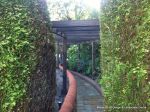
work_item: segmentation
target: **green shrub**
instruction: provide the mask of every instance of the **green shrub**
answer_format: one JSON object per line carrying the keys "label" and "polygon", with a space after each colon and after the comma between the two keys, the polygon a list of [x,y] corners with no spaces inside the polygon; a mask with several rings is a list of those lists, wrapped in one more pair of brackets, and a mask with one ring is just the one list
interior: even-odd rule
{"label": "green shrub", "polygon": [[[150,94],[149,90],[150,84],[148,77],[148,66],[150,62],[146,58],[150,52],[150,14],[150,0],[144,0],[141,1],[137,0],[118,0],[120,1],[114,0],[104,0],[102,5],[101,22],[101,54],[102,60],[101,58],[102,74],[102,80],[100,81],[104,89],[105,99],[106,106],[136,107],[146,107],[150,106],[150,100],[149,98]],[[126,110],[125,108],[120,110],[114,109],[109,109],[114,112],[127,112],[125,111],[132,112],[134,111],[139,112],[144,112],[149,109],[132,109]]]}
{"label": "green shrub", "polygon": [[27,83],[29,80],[28,78],[35,65],[36,61],[35,63],[36,58],[34,50],[35,50],[34,45],[30,37],[31,29],[31,28],[28,24],[28,12],[26,8],[20,5],[14,5],[10,3],[10,5],[7,0],[6,2],[1,2],[0,5],[1,14],[0,21],[0,104],[1,104],[0,108],[1,112],[4,112],[9,111],[16,105],[17,101],[21,100],[21,98],[25,95],[27,87]]}

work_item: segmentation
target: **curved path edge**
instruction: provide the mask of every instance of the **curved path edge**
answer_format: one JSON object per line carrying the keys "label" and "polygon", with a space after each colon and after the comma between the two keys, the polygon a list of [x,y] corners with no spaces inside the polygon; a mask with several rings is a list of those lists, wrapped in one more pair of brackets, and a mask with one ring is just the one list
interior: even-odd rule
{"label": "curved path edge", "polygon": [[[77,90],[77,84],[76,80],[73,75],[68,69],[67,71],[67,75],[69,82],[69,86],[67,94],[61,107],[59,111],[60,112],[72,112],[74,109],[75,104],[76,104]],[[61,65],[60,67],[61,71],[63,68]]]}
{"label": "curved path edge", "polygon": [[85,76],[84,76],[81,74],[77,72],[71,71],[72,73],[73,74],[81,78],[81,79],[86,81],[92,85],[98,92],[103,98],[104,96],[103,92],[98,83],[97,83],[93,80]]}

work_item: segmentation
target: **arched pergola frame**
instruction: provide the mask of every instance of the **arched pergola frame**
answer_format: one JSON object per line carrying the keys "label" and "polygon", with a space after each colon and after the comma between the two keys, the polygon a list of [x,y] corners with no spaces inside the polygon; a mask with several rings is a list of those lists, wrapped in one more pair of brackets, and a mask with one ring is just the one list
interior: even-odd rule
{"label": "arched pergola frame", "polygon": [[62,45],[63,63],[63,93],[61,93],[65,96],[67,92],[67,76],[66,78],[67,63],[66,58],[67,60],[67,45],[70,44],[78,44],[88,42],[92,43],[92,72],[93,72],[95,67],[95,63],[94,58],[95,58],[94,54],[94,43],[95,41],[99,41],[100,37],[100,27],[99,20],[95,20],[97,19],[93,20],[74,20],[56,21],[52,21],[52,27],[53,33],[57,43],[56,57],[57,63],[57,68],[59,65],[59,59],[58,55],[60,50],[58,49],[60,44],[61,45]]}

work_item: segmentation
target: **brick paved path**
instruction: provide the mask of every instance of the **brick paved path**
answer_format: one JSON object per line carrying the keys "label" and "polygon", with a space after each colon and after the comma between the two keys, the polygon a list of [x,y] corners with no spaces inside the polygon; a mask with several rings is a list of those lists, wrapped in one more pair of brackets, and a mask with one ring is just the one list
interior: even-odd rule
{"label": "brick paved path", "polygon": [[79,77],[75,75],[75,77],[77,81],[77,112],[103,112],[102,108],[101,110],[100,107],[103,107],[103,99],[102,97],[93,86],[84,80]]}

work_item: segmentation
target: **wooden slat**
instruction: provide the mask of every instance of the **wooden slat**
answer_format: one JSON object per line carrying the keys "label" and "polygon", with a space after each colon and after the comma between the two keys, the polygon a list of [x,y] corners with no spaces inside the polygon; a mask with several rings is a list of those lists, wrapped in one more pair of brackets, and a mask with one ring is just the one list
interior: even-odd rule
{"label": "wooden slat", "polygon": [[97,37],[98,39],[99,35],[100,34],[82,34],[78,33],[80,34],[67,34],[65,35],[69,38],[70,37],[79,37],[81,38],[84,37],[82,38],[87,37]]}
{"label": "wooden slat", "polygon": [[98,27],[94,26],[92,27],[74,27],[62,28],[58,28],[54,31],[59,32],[67,32],[70,31],[68,32],[75,31],[99,31],[101,29],[97,26]]}
{"label": "wooden slat", "polygon": [[[91,39],[91,41],[95,40],[99,40],[99,36],[89,36],[91,37],[87,36],[84,36],[83,38],[83,35],[81,39],[79,36],[71,36],[73,37],[69,36],[71,37],[67,38],[67,42],[70,42],[79,41],[77,42],[82,41],[90,41]],[[56,41],[57,41],[61,42],[62,40],[63,39],[59,39],[63,37],[58,38],[57,36]]]}
{"label": "wooden slat", "polygon": [[52,28],[59,28],[72,27],[86,27],[95,26],[99,26],[99,21],[97,20],[69,20],[65,21],[52,21]]}
{"label": "wooden slat", "polygon": [[99,35],[99,32],[95,32],[93,31],[94,32],[90,31],[88,32],[67,32],[64,34],[68,36],[71,35],[82,35],[80,36],[84,35],[82,36],[87,35],[92,35],[90,36],[95,35]]}
{"label": "wooden slat", "polygon": [[[64,38],[66,37],[68,42],[70,43],[84,41],[88,41],[99,40],[99,33],[100,29],[99,22],[98,20],[69,20],[65,21],[52,21],[52,23],[53,33],[57,35],[56,37],[56,41],[62,42],[62,38]],[[65,34],[65,37],[63,35],[61,34]]]}

